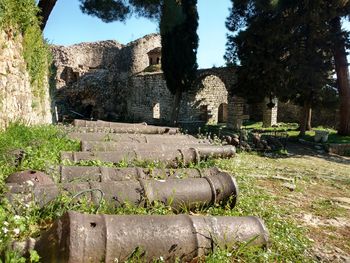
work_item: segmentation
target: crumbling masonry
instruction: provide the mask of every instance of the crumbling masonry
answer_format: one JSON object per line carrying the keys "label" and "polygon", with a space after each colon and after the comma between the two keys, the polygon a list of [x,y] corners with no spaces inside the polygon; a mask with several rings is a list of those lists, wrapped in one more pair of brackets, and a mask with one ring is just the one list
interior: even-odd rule
{"label": "crumbling masonry", "polygon": [[[90,43],[83,43],[67,47],[59,46],[53,46],[54,62],[56,69],[55,79],[57,94],[55,99],[58,111],[59,120],[68,117],[83,117],[108,120],[135,121],[144,121],[148,123],[166,123],[170,121],[173,96],[167,88],[162,72],[156,67],[159,63],[160,55],[160,36],[156,34],[151,34],[125,45],[120,44],[115,41],[106,41]],[[198,77],[192,89],[184,94],[180,111],[180,122],[187,123],[226,123],[232,127],[239,127],[243,119],[248,117],[243,100],[229,93],[229,87],[235,82],[235,75],[234,68],[213,68],[198,70]]]}

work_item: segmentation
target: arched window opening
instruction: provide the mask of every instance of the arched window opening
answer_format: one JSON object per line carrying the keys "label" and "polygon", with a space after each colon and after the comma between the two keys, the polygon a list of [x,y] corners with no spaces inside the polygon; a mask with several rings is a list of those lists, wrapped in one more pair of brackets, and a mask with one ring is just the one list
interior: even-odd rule
{"label": "arched window opening", "polygon": [[160,105],[159,103],[155,103],[153,106],[153,118],[156,119],[160,119]]}

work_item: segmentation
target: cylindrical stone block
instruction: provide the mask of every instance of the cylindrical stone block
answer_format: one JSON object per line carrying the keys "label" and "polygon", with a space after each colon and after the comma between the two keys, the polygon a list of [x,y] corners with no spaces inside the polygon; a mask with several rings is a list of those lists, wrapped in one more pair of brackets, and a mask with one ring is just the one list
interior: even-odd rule
{"label": "cylindrical stone block", "polygon": [[129,133],[152,134],[176,134],[180,132],[178,128],[171,127],[167,127],[148,125],[145,123],[119,123],[115,122],[97,121],[92,121],[80,120],[76,119],[72,124],[76,127],[80,127],[103,128],[108,128],[112,129],[115,133]]}
{"label": "cylindrical stone block", "polygon": [[49,185],[35,185],[31,186],[14,184],[8,184],[10,192],[7,195],[10,201],[15,204],[17,202],[27,203],[33,201],[41,207],[53,200],[61,193],[67,193],[73,196],[83,192],[87,192],[83,195],[88,200],[98,205],[101,200],[101,191],[107,202],[120,206],[127,203],[137,206],[146,206],[156,201],[166,204],[177,210],[183,208],[192,208],[196,206],[224,203],[230,200],[231,207],[235,206],[238,194],[238,187],[234,178],[226,173],[219,173],[211,176],[200,178],[173,179],[163,180],[145,180],[141,179],[137,181],[94,182],[84,183],[70,183],[57,185],[53,184]]}
{"label": "cylindrical stone block", "polygon": [[181,165],[187,165],[191,163],[197,163],[201,160],[209,157],[216,158],[228,158],[234,156],[236,151],[235,147],[230,145],[224,146],[208,146],[202,145],[188,148],[185,147],[181,148],[173,147],[167,151],[160,150],[150,146],[149,150],[126,151],[122,152],[118,151],[94,152],[61,152],[61,160],[68,160],[72,162],[76,162],[90,160],[98,160],[106,162],[118,163],[122,161],[126,162],[141,161],[160,162],[170,167],[178,167]]}
{"label": "cylindrical stone block", "polygon": [[59,166],[58,171],[60,182],[64,183],[71,182],[80,182],[95,181],[99,182],[118,181],[132,180],[145,179],[166,179],[197,178],[209,176],[223,172],[216,168],[200,169],[193,169],[189,168],[185,169],[170,169],[146,168],[132,167],[124,168],[104,167],[82,166]]}

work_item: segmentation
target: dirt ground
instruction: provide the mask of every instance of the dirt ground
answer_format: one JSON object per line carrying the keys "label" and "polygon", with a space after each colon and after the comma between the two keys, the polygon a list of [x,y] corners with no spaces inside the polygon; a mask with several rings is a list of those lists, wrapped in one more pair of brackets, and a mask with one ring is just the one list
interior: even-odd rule
{"label": "dirt ground", "polygon": [[[321,262],[350,262],[350,158],[328,154],[323,151],[304,145],[294,143],[290,143],[287,147],[288,155],[283,157],[267,154],[260,156],[250,156],[246,161],[244,156],[239,165],[244,164],[245,169],[244,174],[257,178],[258,186],[262,188],[274,196],[276,196],[276,205],[286,208],[290,210],[289,216],[299,224],[305,226],[308,230],[307,235],[310,240],[314,241],[311,253]],[[252,157],[257,159],[252,163]],[[246,167],[250,165],[256,167]]]}

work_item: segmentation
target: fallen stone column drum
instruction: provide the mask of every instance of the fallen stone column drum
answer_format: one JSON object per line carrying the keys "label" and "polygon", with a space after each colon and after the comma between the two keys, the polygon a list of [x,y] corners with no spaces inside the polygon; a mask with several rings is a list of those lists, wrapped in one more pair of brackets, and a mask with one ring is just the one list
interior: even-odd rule
{"label": "fallen stone column drum", "polygon": [[93,121],[79,120],[75,119],[73,123],[74,127],[80,127],[103,128],[109,128],[113,130],[114,132],[119,133],[130,133],[153,134],[164,134],[162,133],[171,134],[175,134],[180,133],[180,129],[172,127],[167,127],[148,125],[145,123],[139,123],[135,124],[131,123],[105,122],[107,121]]}
{"label": "fallen stone column drum", "polygon": [[268,232],[262,220],[256,217],[241,217],[170,215],[166,216],[152,215],[88,215],[70,211],[56,221],[50,229],[43,233],[35,243],[34,248],[41,257],[41,262],[60,262],[75,263],[98,262],[124,262],[132,257],[135,252],[139,252],[137,259],[143,262],[151,262],[162,257],[165,262],[174,262],[178,259],[182,262],[187,262],[196,257],[206,255],[218,247],[223,248],[232,248],[239,242],[249,242],[249,245],[266,246],[268,242]]}
{"label": "fallen stone column drum", "polygon": [[58,168],[59,180],[60,182],[64,183],[76,181],[82,182],[85,181],[96,181],[100,182],[117,181],[131,180],[146,179],[156,179],[197,178],[215,175],[223,172],[216,168],[200,169],[155,169],[131,167],[127,168],[98,167],[86,166],[61,166]]}
{"label": "fallen stone column drum", "polygon": [[[171,150],[175,148],[195,148],[199,150],[207,146],[203,144],[194,143],[190,142],[181,142],[173,143],[169,144],[167,140],[159,140],[159,143],[133,143],[111,142],[101,142],[81,141],[81,151],[144,151],[152,149],[157,149],[163,151],[167,151]],[[212,147],[214,145],[207,145]]]}
{"label": "fallen stone column drum", "polygon": [[175,209],[184,208],[192,208],[199,205],[207,205],[217,203],[226,203],[228,200],[233,208],[237,201],[238,191],[238,187],[234,178],[226,173],[219,173],[210,177],[196,178],[157,180],[148,180],[130,181],[108,182],[71,183],[59,185],[54,184],[44,185],[37,184],[31,187],[24,185],[12,184],[8,184],[9,188],[8,199],[14,204],[19,201],[26,203],[33,201],[41,207],[53,200],[61,193],[67,193],[74,195],[90,189],[83,196],[97,205],[101,200],[101,190],[107,202],[111,202],[118,206],[128,203],[138,206],[146,206],[150,203],[158,201],[168,205]]}
{"label": "fallen stone column drum", "polygon": [[74,162],[77,162],[85,160],[100,160],[100,161],[116,163],[123,161],[127,162],[140,161],[154,161],[163,163],[170,167],[178,167],[181,165],[186,165],[198,162],[203,159],[210,157],[217,158],[228,158],[234,156],[236,151],[234,146],[204,146],[198,147],[184,148],[180,149],[175,147],[166,151],[152,148],[148,150],[132,151],[127,151],[123,152],[117,151],[95,152],[61,152],[61,160],[66,160]]}

